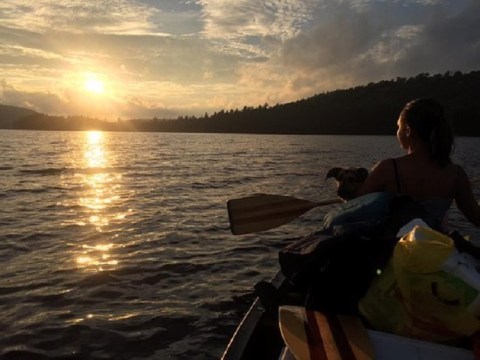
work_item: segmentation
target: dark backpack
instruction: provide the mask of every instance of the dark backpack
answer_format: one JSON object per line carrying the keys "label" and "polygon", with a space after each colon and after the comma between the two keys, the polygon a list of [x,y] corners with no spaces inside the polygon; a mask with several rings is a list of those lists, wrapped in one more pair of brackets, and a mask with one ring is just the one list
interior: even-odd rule
{"label": "dark backpack", "polygon": [[[343,208],[348,214],[342,213],[342,207],[335,209],[325,217],[325,221],[323,229],[300,239],[279,250],[279,262],[282,273],[297,287],[302,291],[308,291],[307,306],[316,310],[346,313],[356,313],[358,300],[366,293],[373,279],[386,265],[398,240],[396,235],[401,226],[413,219],[424,215],[424,211],[420,205],[405,197],[370,197],[362,204],[361,199],[352,204],[346,203]],[[379,198],[383,201],[388,201],[385,213],[381,213],[375,209],[366,211],[366,207],[372,206],[372,198],[377,209]],[[376,218],[367,218],[364,214],[378,214]],[[338,219],[347,219],[351,221],[338,221]]]}
{"label": "dark backpack", "polygon": [[310,293],[310,306],[317,310],[350,313],[356,311],[356,305],[359,299],[367,290],[379,267],[383,266],[381,247],[377,243],[376,239],[349,233],[334,236],[327,231],[321,231],[305,237],[283,248],[279,253],[279,260],[282,273],[299,289]]}

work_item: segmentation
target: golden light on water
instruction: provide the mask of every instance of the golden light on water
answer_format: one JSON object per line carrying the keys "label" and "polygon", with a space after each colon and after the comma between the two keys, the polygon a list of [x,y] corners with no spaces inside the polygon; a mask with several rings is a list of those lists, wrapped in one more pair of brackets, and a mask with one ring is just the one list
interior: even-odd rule
{"label": "golden light on water", "polygon": [[106,226],[109,224],[107,207],[112,201],[112,193],[113,187],[108,185],[113,180],[105,168],[108,164],[108,159],[104,143],[104,133],[100,131],[90,131],[85,133],[84,158],[86,172],[82,174],[84,183],[89,189],[85,195],[79,199],[79,203],[84,207],[90,209],[91,213],[87,220],[98,228],[96,229],[101,231],[102,226]]}
{"label": "golden light on water", "polygon": [[99,251],[109,251],[113,246],[113,244],[98,244],[100,245],[96,245],[94,248]]}
{"label": "golden light on water", "polygon": [[92,246],[84,245],[82,246],[84,254],[77,257],[76,261],[78,266],[83,267],[94,267],[101,272],[104,268],[118,265],[118,261],[111,258],[112,256],[109,252],[115,245],[110,243],[111,244],[100,244]]}
{"label": "golden light on water", "polygon": [[88,131],[87,133],[86,131],[87,140],[89,144],[93,144],[95,145],[101,143],[103,140],[103,136],[104,136],[103,132],[99,131]]}
{"label": "golden light on water", "polygon": [[107,158],[105,152],[103,144],[104,136],[103,132],[99,131],[87,131],[86,134],[86,147],[84,155],[87,167],[92,168],[100,167],[105,166],[107,162]]}
{"label": "golden light on water", "polygon": [[79,256],[77,259],[77,263],[81,265],[85,264],[89,264],[93,262],[93,259],[91,257],[87,256]]}
{"label": "golden light on water", "polygon": [[108,315],[102,314],[103,315],[89,313],[82,317],[71,319],[66,321],[67,323],[76,324],[88,321],[94,319],[98,319],[104,321],[120,321],[128,319],[134,318],[141,315],[141,313],[139,312],[134,312],[128,311],[128,312],[121,314],[123,313],[107,314]]}
{"label": "golden light on water", "polygon": [[[126,213],[117,213],[111,210],[114,203],[120,200],[118,192],[118,183],[121,178],[121,174],[112,173],[106,141],[106,134],[100,131],[90,131],[84,133],[83,144],[83,163],[81,167],[83,170],[76,174],[80,178],[82,186],[85,189],[78,198],[78,204],[85,210],[80,213],[81,217],[76,224],[83,226],[89,225],[94,226],[98,234],[102,234],[111,222],[125,217]],[[76,252],[75,262],[78,267],[87,271],[101,271],[114,268],[118,265],[118,260],[114,259],[113,251],[115,247],[114,243],[107,241],[103,241],[96,244],[82,244],[80,252]],[[109,234],[100,236],[107,239],[113,235]]]}

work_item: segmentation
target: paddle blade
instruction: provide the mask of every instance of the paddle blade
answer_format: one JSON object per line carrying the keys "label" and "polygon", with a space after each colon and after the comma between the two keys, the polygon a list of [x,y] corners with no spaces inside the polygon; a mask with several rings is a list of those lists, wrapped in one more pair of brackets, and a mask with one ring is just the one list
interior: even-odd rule
{"label": "paddle blade", "polygon": [[342,202],[338,199],[330,200],[318,203],[287,196],[276,195],[261,194],[242,198],[230,200],[227,203],[230,225],[231,230],[233,234],[238,235],[252,233],[266,230],[274,228],[284,224],[296,218],[311,209],[317,206]]}

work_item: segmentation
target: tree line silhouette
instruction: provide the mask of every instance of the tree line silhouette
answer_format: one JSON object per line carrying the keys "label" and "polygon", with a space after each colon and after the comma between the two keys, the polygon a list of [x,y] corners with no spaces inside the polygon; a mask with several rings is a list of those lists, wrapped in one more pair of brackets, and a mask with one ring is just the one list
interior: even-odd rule
{"label": "tree line silhouette", "polygon": [[480,70],[467,73],[454,72],[432,75],[425,73],[409,78],[398,78],[356,87],[345,90],[337,90],[316,95],[312,97],[285,104],[270,105],[266,104],[255,107],[246,107],[242,109],[223,110],[199,117],[193,116],[181,116],[176,119],[136,119],[111,122],[80,116],[51,116],[37,113],[21,118],[14,122],[12,127],[18,129],[59,130],[86,130],[168,132],[244,133],[283,134],[344,134],[348,135],[383,134],[394,134],[396,130],[396,118],[406,102],[419,97],[433,97],[443,104],[456,135],[480,136]]}

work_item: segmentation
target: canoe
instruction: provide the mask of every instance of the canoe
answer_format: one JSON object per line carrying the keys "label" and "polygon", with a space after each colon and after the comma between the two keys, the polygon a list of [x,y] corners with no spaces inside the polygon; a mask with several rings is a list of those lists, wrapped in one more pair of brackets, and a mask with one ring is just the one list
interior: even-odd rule
{"label": "canoe", "polygon": [[[281,250],[279,260],[282,271],[300,286],[315,283],[308,296],[280,272],[268,283],[263,282],[254,286],[258,295],[234,333],[223,355],[223,360],[264,359],[309,359],[450,360],[473,360],[475,356],[472,350],[404,337],[367,328],[356,313],[358,297],[370,283],[372,274],[388,274],[389,264],[381,263],[393,248],[401,244],[396,263],[400,279],[397,283],[405,289],[405,299],[409,305],[407,318],[394,317],[382,298],[372,296],[380,302],[360,303],[362,312],[370,323],[386,330],[407,329],[404,333],[419,336],[439,340],[430,334],[429,329],[439,330],[445,340],[452,340],[475,331],[480,311],[480,265],[480,250],[458,234],[445,235],[434,231],[420,218],[423,213],[417,204],[406,198],[395,198],[395,205],[386,193],[375,193],[347,202],[344,206],[326,216],[323,230],[309,235]],[[312,207],[310,203],[303,200],[274,196],[262,195],[231,201],[228,207],[231,226],[233,234],[243,234],[271,228],[287,221]],[[422,275],[426,266],[432,274],[445,274],[423,282],[415,292],[428,294],[433,301],[422,301],[416,310],[417,300],[408,297],[412,292],[407,285],[417,272]],[[375,317],[368,317],[370,308],[386,310]],[[310,307],[330,309],[331,313],[324,313],[303,307],[308,303]],[[390,326],[379,325],[378,318],[397,322]],[[334,225],[344,227],[335,236],[331,231]],[[435,316],[426,317],[422,310],[436,311]],[[452,276],[463,286],[451,287]],[[370,285],[369,292],[379,288],[378,281]],[[277,222],[270,221],[278,217],[283,220]],[[463,255],[474,257],[472,262]],[[388,219],[381,217],[388,211]],[[375,279],[389,279],[387,275]],[[413,263],[415,270],[408,268]],[[368,299],[368,293],[361,300]],[[456,317],[449,317],[453,311]],[[415,327],[415,321],[422,326]],[[391,289],[389,282],[385,288]]]}
{"label": "canoe", "polygon": [[[256,298],[234,333],[223,355],[222,360],[280,359],[285,360],[295,359],[295,357],[286,345],[280,329],[278,316],[265,308],[260,299]],[[475,358],[472,350],[412,339],[374,330],[367,329],[368,336],[373,346],[374,359],[383,360],[398,360],[402,359],[417,360],[471,360]],[[278,294],[286,294],[294,291],[292,286],[279,271],[271,281],[272,285],[278,290]],[[303,306],[305,298],[301,293],[289,298],[289,305]]]}

